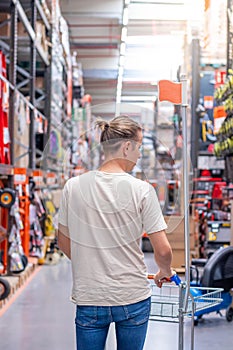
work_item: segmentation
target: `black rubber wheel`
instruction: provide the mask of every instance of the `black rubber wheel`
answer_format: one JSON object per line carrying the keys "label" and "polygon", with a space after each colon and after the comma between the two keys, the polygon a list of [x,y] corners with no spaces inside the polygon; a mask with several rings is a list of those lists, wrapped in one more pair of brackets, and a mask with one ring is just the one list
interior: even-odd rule
{"label": "black rubber wheel", "polygon": [[25,270],[26,266],[27,268],[28,263],[28,259],[26,255],[21,255],[21,259]]}
{"label": "black rubber wheel", "polygon": [[228,309],[226,311],[226,319],[228,322],[232,322],[233,318],[233,308],[232,307],[228,307]]}
{"label": "black rubber wheel", "polygon": [[142,251],[145,252],[153,252],[153,249],[149,239],[150,238],[144,237],[142,239]]}
{"label": "black rubber wheel", "polygon": [[9,283],[6,279],[0,277],[0,300],[2,300],[6,298],[7,298],[10,293],[11,289],[11,287]]}
{"label": "black rubber wheel", "polygon": [[8,209],[15,203],[16,197],[15,191],[9,188],[6,188],[0,191],[0,206],[1,206]]}
{"label": "black rubber wheel", "polygon": [[194,326],[197,326],[202,318],[203,315],[198,315],[200,316],[194,316]]}

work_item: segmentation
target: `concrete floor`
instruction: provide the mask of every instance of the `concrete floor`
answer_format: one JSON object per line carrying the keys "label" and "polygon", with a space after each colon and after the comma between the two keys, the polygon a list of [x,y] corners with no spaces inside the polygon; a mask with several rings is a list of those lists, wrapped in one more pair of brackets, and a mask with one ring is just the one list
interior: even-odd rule
{"label": "concrete floor", "polygon": [[[36,275],[4,313],[0,319],[0,348],[6,350],[39,350],[43,349],[56,350],[75,350],[74,319],[75,307],[69,300],[69,296],[71,285],[71,279],[70,264],[68,260],[62,259],[57,265],[49,266],[44,265]],[[223,311],[224,317],[215,314],[215,313],[204,315],[203,320],[195,329],[195,350],[229,350],[233,348],[233,323],[228,323],[225,318],[225,311]],[[178,324],[154,321],[150,321],[147,337],[145,345],[145,350],[174,350],[178,349]],[[190,319],[185,318],[184,327],[184,350],[190,349],[190,334],[191,326]],[[114,328],[111,326],[108,338],[106,350],[115,350]],[[149,272],[155,271],[156,267],[153,261],[153,253],[146,253],[145,258]]]}

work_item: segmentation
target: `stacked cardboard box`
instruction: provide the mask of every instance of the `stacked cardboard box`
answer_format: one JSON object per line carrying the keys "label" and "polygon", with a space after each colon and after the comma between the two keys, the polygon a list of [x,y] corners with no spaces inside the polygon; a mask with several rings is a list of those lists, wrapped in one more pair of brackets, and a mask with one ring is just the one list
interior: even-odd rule
{"label": "stacked cardboard box", "polygon": [[[166,231],[168,239],[172,248],[173,253],[173,257],[172,266],[175,268],[180,268],[185,265],[185,246],[184,223],[184,216],[165,216],[165,220],[168,226],[168,228]],[[190,244],[190,258],[196,256],[196,252],[195,231],[195,222],[192,216],[190,216],[189,221],[189,228],[190,234],[189,232]]]}
{"label": "stacked cardboard box", "polygon": [[[0,13],[0,37],[10,37],[10,14],[6,13]],[[5,22],[4,26],[3,23],[3,22]]]}

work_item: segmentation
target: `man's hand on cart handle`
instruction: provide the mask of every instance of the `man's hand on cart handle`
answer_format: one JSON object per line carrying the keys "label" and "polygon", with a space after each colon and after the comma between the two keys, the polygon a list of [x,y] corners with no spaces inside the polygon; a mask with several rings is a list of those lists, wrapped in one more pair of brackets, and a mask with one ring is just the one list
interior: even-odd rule
{"label": "man's hand on cart handle", "polygon": [[150,274],[148,275],[148,279],[153,279],[156,285],[160,288],[162,287],[163,283],[171,282],[175,282],[176,284],[180,284],[181,280],[180,279],[174,270],[173,272],[172,270],[172,275],[171,273],[170,277],[164,277],[166,276],[161,277],[161,273],[159,270],[159,272],[154,275],[155,274]]}

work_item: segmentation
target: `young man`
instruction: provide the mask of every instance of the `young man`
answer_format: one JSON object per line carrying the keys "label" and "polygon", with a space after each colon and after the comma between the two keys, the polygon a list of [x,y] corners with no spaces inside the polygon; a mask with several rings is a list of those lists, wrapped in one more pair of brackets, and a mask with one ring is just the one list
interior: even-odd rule
{"label": "young man", "polygon": [[144,256],[140,248],[140,239],[143,232],[147,232],[153,247],[155,259],[159,269],[155,276],[155,283],[161,288],[164,278],[172,275],[171,265],[172,253],[165,232],[166,226],[155,191],[149,183],[139,180],[128,174],[132,170],[141,154],[140,149],[142,142],[142,129],[139,124],[126,116],[119,116],[108,122],[98,118],[96,125],[102,130],[100,140],[105,156],[105,160],[99,169],[68,180],[64,188],[60,206],[58,240],[59,247],[71,259],[73,278],[72,300],[77,305],[76,316],[76,328],[77,350],[104,350],[110,322],[115,322],[117,345],[117,350],[142,350],[144,345],[149,317],[151,289],[147,277],[147,270],[144,261]]}

